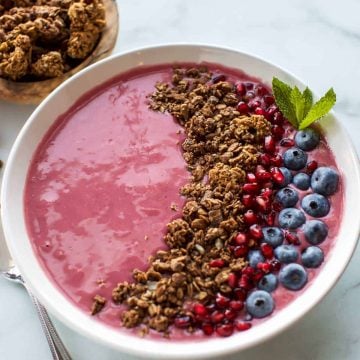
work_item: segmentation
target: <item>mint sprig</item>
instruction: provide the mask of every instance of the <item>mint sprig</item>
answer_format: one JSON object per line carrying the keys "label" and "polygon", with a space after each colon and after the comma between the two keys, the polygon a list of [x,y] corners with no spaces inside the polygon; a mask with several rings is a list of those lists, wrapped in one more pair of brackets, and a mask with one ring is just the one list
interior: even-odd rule
{"label": "mint sprig", "polygon": [[289,85],[274,77],[272,82],[272,86],[275,99],[277,105],[283,114],[296,129],[304,129],[328,113],[336,102],[336,95],[333,89],[329,89],[323,97],[314,104],[313,103],[313,98],[311,90],[307,87],[302,93],[297,86],[291,88]]}

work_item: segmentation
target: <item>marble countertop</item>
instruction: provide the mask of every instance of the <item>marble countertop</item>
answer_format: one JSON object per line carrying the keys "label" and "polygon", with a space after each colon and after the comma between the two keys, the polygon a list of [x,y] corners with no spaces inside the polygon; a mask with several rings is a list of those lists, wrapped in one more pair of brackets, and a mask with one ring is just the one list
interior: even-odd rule
{"label": "marble countertop", "polygon": [[[359,0],[304,0],[250,1],[226,0],[171,0],[119,0],[121,18],[120,35],[115,52],[152,44],[176,42],[200,42],[228,46],[258,55],[287,69],[306,81],[312,90],[321,93],[333,85],[338,97],[335,110],[352,138],[358,152],[360,152],[360,106],[358,85],[360,81],[360,24],[359,20],[360,4]],[[231,359],[249,359],[336,360],[340,359],[355,360],[360,359],[360,313],[357,309],[360,299],[360,278],[358,268],[360,260],[360,249],[358,248],[348,268],[338,283],[325,299],[299,322],[278,336],[256,347],[239,354]],[[23,288],[0,278],[0,359],[9,360],[32,359],[40,360],[51,359],[33,307]],[[11,105],[0,101],[0,124],[6,119],[11,119],[14,126],[10,129],[0,127],[0,158],[5,159],[18,131],[35,107]],[[78,348],[74,359],[86,359],[84,353]]]}

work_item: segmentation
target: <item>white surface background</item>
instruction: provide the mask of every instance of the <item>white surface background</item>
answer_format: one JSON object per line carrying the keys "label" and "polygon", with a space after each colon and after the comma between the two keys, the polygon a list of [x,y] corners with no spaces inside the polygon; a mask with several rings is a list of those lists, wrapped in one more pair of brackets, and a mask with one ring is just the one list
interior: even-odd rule
{"label": "white surface background", "polygon": [[[349,132],[356,147],[360,152],[360,120],[358,116],[360,109],[359,92],[360,74],[360,0],[259,0],[255,1],[235,0],[119,0],[121,22],[119,39],[115,51],[121,51],[152,44],[176,42],[201,42],[229,46],[258,55],[287,69],[306,81],[315,92],[322,93],[332,85],[339,97],[335,110]],[[248,359],[337,360],[360,360],[360,310],[360,277],[357,265],[360,261],[360,249],[358,249],[343,277],[322,303],[286,332],[257,347],[237,355],[232,359]],[[39,360],[51,359],[33,307],[23,288],[0,278],[0,360],[34,359]],[[0,101],[0,158],[5,160],[17,132],[35,107],[11,105]],[[77,346],[75,359],[87,359],[86,350],[77,345],[76,338],[72,337],[68,340]],[[96,355],[96,359],[103,360],[106,356]]]}

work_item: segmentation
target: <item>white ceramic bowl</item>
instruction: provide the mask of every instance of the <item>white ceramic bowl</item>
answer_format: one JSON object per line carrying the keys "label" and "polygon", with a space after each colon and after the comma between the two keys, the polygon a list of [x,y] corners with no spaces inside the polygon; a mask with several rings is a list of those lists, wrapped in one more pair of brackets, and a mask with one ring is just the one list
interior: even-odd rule
{"label": "white ceramic bowl", "polygon": [[137,50],[111,57],[87,68],[66,81],[44,100],[28,120],[19,135],[12,149],[5,171],[2,192],[2,217],[5,234],[13,257],[34,293],[55,317],[79,333],[120,353],[127,353],[149,358],[166,359],[192,359],[216,357],[245,349],[273,336],[292,324],[317,304],[334,285],[348,264],[357,242],[360,226],[360,217],[353,214],[360,214],[360,186],[359,165],[355,151],[348,136],[333,114],[327,116],[324,131],[329,144],[335,155],[338,166],[343,176],[345,193],[345,206],[337,241],[324,267],[307,291],[275,316],[245,332],[236,334],[228,338],[213,339],[195,344],[191,343],[162,342],[134,337],[107,327],[81,311],[63,296],[44,273],[34,253],[25,227],[23,203],[23,191],[29,164],[36,147],[46,132],[59,115],[63,113],[85,92],[118,74],[131,68],[160,63],[185,62],[199,62],[203,61],[219,63],[229,67],[238,68],[269,83],[274,75],[289,83],[303,87],[303,83],[291,74],[278,67],[256,57],[229,49],[203,45],[166,45]]}

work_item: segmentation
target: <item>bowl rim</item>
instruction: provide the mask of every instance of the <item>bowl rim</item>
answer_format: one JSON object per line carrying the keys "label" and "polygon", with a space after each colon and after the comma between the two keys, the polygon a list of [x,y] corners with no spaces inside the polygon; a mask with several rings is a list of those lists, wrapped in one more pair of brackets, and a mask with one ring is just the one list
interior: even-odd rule
{"label": "bowl rim", "polygon": [[[254,336],[248,341],[238,343],[230,340],[237,335],[228,338],[197,342],[178,342],[168,343],[156,340],[140,339],[131,334],[127,334],[108,327],[93,319],[89,322],[81,323],[59,310],[58,304],[41,291],[41,285],[39,286],[34,279],[29,276],[29,272],[25,272],[21,263],[17,264],[36,295],[49,310],[53,314],[61,321],[74,330],[96,342],[107,346],[118,351],[142,357],[155,357],[159,359],[184,359],[190,356],[194,359],[211,358],[243,350],[256,345],[280,333],[292,325],[319,303],[324,296],[330,291],[344,271],[354,252],[360,232],[360,218],[354,217],[353,238],[349,244],[347,250],[335,276],[321,290],[313,294],[313,298],[289,318],[282,318],[282,323],[270,332],[264,332],[257,331],[260,335]],[[303,81],[284,68],[246,51],[240,51],[234,48],[202,43],[180,43],[160,44],[130,49],[113,55],[85,68],[64,82],[45,98],[29,118],[18,135],[11,150],[4,173],[1,195],[1,214],[6,240],[16,264],[19,257],[19,250],[12,240],[11,222],[7,209],[11,199],[8,189],[13,175],[13,170],[16,166],[15,161],[18,149],[30,125],[34,121],[50,99],[55,98],[71,83],[97,67],[101,67],[122,57],[154,50],[168,51],[172,48],[184,48],[196,50],[200,48],[247,56],[264,63],[276,69],[285,73],[297,82],[304,85]],[[336,118],[333,111],[331,112],[335,125],[341,130],[350,152],[348,156],[354,170],[351,176],[351,181],[356,183],[358,189],[360,189],[360,170],[358,156],[349,136]],[[91,322],[95,329],[103,329],[104,333],[112,332],[117,334],[110,339],[98,333],[88,326]],[[82,310],[76,308],[80,318],[84,318],[80,314],[87,316]],[[64,298],[65,298],[54,284],[54,289]],[[286,308],[293,307],[294,303],[288,304]],[[275,316],[279,318],[281,311]],[[308,293],[312,286],[304,293]],[[346,173],[343,178],[347,178]],[[114,341],[115,337],[119,341]]]}

